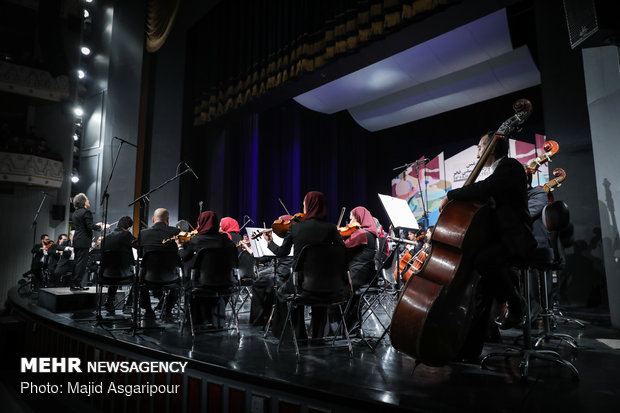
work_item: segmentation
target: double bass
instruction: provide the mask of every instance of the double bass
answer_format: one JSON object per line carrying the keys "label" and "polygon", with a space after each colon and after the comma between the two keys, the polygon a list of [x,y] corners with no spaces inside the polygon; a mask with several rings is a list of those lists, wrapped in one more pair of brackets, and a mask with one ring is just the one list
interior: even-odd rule
{"label": "double bass", "polygon": [[[485,204],[453,200],[448,203],[440,214],[431,239],[433,247],[432,252],[421,271],[407,281],[400,296],[391,321],[390,338],[394,348],[415,358],[419,362],[432,366],[442,366],[454,360],[461,349],[469,330],[474,309],[474,295],[479,278],[473,270],[473,260],[479,248],[487,243],[488,234],[492,232],[489,207]],[[531,102],[522,98],[513,104],[515,114],[500,126],[472,171],[465,184],[470,185],[475,181],[499,139],[505,139],[515,127],[523,123],[531,114]]]}

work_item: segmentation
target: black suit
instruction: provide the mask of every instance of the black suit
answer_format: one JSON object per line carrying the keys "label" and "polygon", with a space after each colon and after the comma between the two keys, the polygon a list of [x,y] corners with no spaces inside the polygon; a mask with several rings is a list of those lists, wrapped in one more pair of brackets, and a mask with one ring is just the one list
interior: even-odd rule
{"label": "black suit", "polygon": [[152,227],[142,230],[139,235],[139,256],[143,257],[146,252],[155,251],[177,251],[177,246],[174,241],[170,241],[164,244],[162,242],[163,240],[171,238],[179,234],[180,230],[179,228],[169,226],[163,222],[156,222]]}
{"label": "black suit", "polygon": [[[164,244],[162,241],[173,237],[179,234],[180,230],[179,228],[169,226],[164,222],[155,222],[152,227],[142,230],[139,235],[138,244],[138,252],[140,257],[144,257],[147,252],[161,252],[165,251],[177,253],[178,249],[176,243],[172,240]],[[140,306],[146,309],[148,313],[152,312],[148,292],[148,288],[142,288],[140,292]],[[176,289],[173,289],[170,296],[165,304],[165,308],[161,308],[167,313],[170,313],[172,307],[177,299],[178,293]],[[141,269],[141,279],[143,276],[143,269]],[[161,294],[161,290],[157,290],[157,294]]]}
{"label": "black suit", "polygon": [[[117,251],[122,255],[121,259],[123,263],[127,263],[132,265],[135,263],[133,255],[133,248],[135,246],[135,239],[131,232],[116,228],[114,231],[106,236],[104,242],[104,251]],[[114,299],[118,288],[115,284],[108,287],[108,294],[106,306],[110,308],[114,306]]]}
{"label": "black suit", "polygon": [[[277,257],[283,257],[288,255],[294,245],[294,267],[304,246],[314,244],[329,243],[345,245],[335,225],[331,223],[313,218],[296,223],[292,223],[280,247],[273,241],[269,242],[268,247]],[[323,338],[327,317],[326,307],[312,307],[312,319],[311,323],[312,339]],[[298,338],[305,339],[307,336],[304,323],[303,314],[303,308],[298,308],[298,311],[292,315]],[[294,289],[290,278],[279,290],[279,294],[288,293],[292,293]],[[285,310],[281,306],[277,306],[279,312]],[[273,318],[281,319],[275,313]],[[274,332],[279,328],[274,325]]]}
{"label": "black suit", "polygon": [[527,204],[527,181],[523,166],[515,159],[504,157],[498,163],[492,174],[486,179],[446,193],[449,200],[488,202],[492,209],[490,227],[493,231],[490,242],[480,248],[474,260],[474,266],[481,276],[476,303],[476,312],[472,321],[471,330],[462,353],[468,359],[480,354],[487,331],[492,300],[496,298],[498,302],[508,302],[511,307],[517,309],[522,305],[510,279],[510,262],[519,257],[524,257],[537,245],[532,233]]}
{"label": "black suit", "polygon": [[78,208],[72,215],[71,219],[75,227],[75,231],[73,239],[73,244],[75,256],[75,265],[73,275],[71,281],[71,286],[79,286],[87,268],[88,257],[93,237],[93,231],[101,231],[101,226],[93,224],[92,212],[86,208]]}

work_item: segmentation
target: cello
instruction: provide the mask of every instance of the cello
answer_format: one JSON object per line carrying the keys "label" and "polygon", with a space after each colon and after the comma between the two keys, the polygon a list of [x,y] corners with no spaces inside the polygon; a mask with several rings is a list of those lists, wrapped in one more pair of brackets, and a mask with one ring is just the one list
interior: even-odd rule
{"label": "cello", "polygon": [[[452,200],[448,203],[440,214],[432,236],[433,251],[420,272],[407,280],[394,311],[390,329],[390,339],[394,348],[415,358],[417,362],[421,362],[430,366],[442,366],[454,360],[463,346],[471,324],[471,320],[474,309],[474,296],[479,278],[473,270],[473,259],[478,249],[487,243],[488,234],[492,232],[490,225],[490,208],[485,204]],[[497,141],[503,139],[528,118],[531,112],[531,102],[522,98],[513,104],[515,114],[500,126],[472,171],[465,184],[470,185],[475,181],[493,150]]]}

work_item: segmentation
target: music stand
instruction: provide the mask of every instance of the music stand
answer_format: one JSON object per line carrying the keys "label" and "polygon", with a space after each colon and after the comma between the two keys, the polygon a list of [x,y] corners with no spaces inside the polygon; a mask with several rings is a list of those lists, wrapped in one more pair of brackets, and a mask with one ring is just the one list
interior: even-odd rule
{"label": "music stand", "polygon": [[[388,195],[378,194],[378,196],[383,206],[394,229],[417,230],[419,227],[417,221],[406,200],[389,196]],[[389,331],[392,323],[389,324],[375,344],[374,347],[370,346],[373,353],[378,345]],[[398,256],[392,256],[396,253],[395,252],[394,248],[383,264],[383,265]],[[379,272],[375,275],[378,276]]]}

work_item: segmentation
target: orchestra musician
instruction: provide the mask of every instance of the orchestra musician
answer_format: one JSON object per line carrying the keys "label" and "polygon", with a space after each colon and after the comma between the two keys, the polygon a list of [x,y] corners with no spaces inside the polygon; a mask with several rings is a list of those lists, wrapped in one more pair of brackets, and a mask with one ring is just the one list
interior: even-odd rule
{"label": "orchestra musician", "polygon": [[[73,245],[75,257],[75,268],[70,283],[70,288],[73,291],[86,290],[89,288],[82,286],[82,281],[86,274],[89,252],[93,235],[93,231],[101,231],[103,223],[94,224],[91,211],[89,210],[90,204],[89,200],[84,193],[78,193],[73,200],[73,204],[76,210],[73,213],[71,219],[75,227],[75,233],[73,241]],[[106,229],[110,226],[107,223]]]}
{"label": "orchestra musician", "polygon": [[[133,225],[133,220],[128,216],[123,216],[118,221],[115,230],[106,236],[104,248],[105,251],[118,251],[123,255],[122,262],[129,263],[132,265],[135,263],[133,253],[133,249],[136,245],[136,240],[131,232],[131,228]],[[108,288],[106,300],[104,307],[109,315],[114,315],[115,311],[115,298],[118,287],[117,285],[110,285]]]}
{"label": "orchestra musician", "polygon": [[31,251],[33,255],[31,262],[30,272],[31,272],[36,285],[37,285],[44,281],[43,272],[47,266],[48,262],[48,249],[53,243],[48,234],[42,234],[40,238],[40,242],[34,245]]}
{"label": "orchestra musician", "polygon": [[223,231],[236,246],[238,250],[239,266],[239,272],[240,278],[254,278],[254,261],[251,253],[246,250],[249,244],[249,240],[244,241],[244,237],[240,235],[240,229],[238,221],[230,217],[223,217],[220,222],[220,231]]}
{"label": "orchestra musician", "polygon": [[62,240],[56,247],[56,248],[59,253],[59,258],[54,271],[54,277],[61,285],[66,286],[70,281],[70,276],[73,272],[74,266],[74,258],[73,241],[75,230],[71,230],[67,239]]}
{"label": "orchestra musician", "polygon": [[[294,245],[294,262],[296,262],[304,246],[313,244],[330,243],[345,245],[335,225],[326,221],[327,215],[327,202],[324,194],[317,191],[311,191],[304,196],[303,207],[304,219],[299,222],[292,222],[284,238],[281,246],[276,245],[271,234],[267,232],[262,235],[268,243],[268,248],[278,257],[286,257]],[[313,342],[319,343],[324,335],[327,319],[326,307],[312,307],[311,331]],[[303,339],[307,338],[303,318],[303,308],[299,307],[293,322],[298,333],[298,338]],[[279,289],[279,293],[293,293],[295,289],[290,276],[285,284]]]}
{"label": "orchestra musician", "polygon": [[[169,226],[169,212],[164,208],[157,208],[153,214],[152,221],[153,225],[150,227],[141,231],[139,235],[138,246],[139,257],[143,257],[147,252],[154,251],[177,251],[177,246],[171,242],[163,244],[163,240],[171,238],[179,234],[180,230],[175,227]],[[155,318],[155,313],[151,306],[148,287],[140,290],[140,307],[145,310],[145,317]],[[172,289],[168,296],[169,303],[163,303],[162,312],[169,313],[178,298],[178,291]],[[161,298],[161,290],[154,290],[154,294],[158,294]]]}
{"label": "orchestra musician", "polygon": [[[268,256],[258,257],[254,257],[258,268],[257,277],[252,286],[252,296],[250,314],[250,322],[254,325],[266,325],[270,316],[272,317],[270,328],[275,336],[279,337],[283,327],[284,319],[287,310],[286,304],[278,301],[275,296],[275,292],[286,283],[290,276],[292,269],[293,261],[293,257],[287,255],[282,257],[272,257]],[[278,216],[278,220],[282,222],[290,221],[293,217],[289,215]],[[250,245],[242,244],[242,247],[249,253],[253,253]]]}
{"label": "orchestra musician", "polygon": [[[536,245],[532,232],[527,206],[527,184],[524,169],[518,161],[508,157],[508,143],[506,139],[499,139],[484,166],[491,168],[492,172],[490,176],[483,180],[461,188],[449,191],[439,207],[440,212],[450,200],[488,202],[492,208],[492,227],[495,231],[490,241],[480,249],[474,260],[474,266],[481,277],[476,296],[475,308],[471,328],[461,351],[461,359],[470,362],[478,362],[490,322],[490,307],[494,297],[500,302],[507,301],[513,310],[505,320],[506,325],[515,325],[519,323],[522,315],[521,298],[510,278],[509,271],[511,261],[526,256]],[[489,132],[480,138],[477,158],[479,159],[496,132]]]}
{"label": "orchestra musician", "polygon": [[[220,221],[214,211],[203,211],[198,218],[197,234],[191,238],[184,248],[179,250],[181,257],[184,262],[191,262],[192,268],[197,254],[201,249],[210,248],[221,248],[231,246],[235,246],[227,234],[219,232]],[[225,313],[224,311],[225,303],[220,300],[200,298],[191,304],[193,321],[197,323],[202,323],[206,322],[219,328]]]}
{"label": "orchestra musician", "polygon": [[[375,272],[375,258],[377,246],[377,239],[378,235],[375,220],[365,207],[359,206],[350,211],[350,224],[360,224],[360,228],[351,234],[345,241],[345,245],[347,249],[349,273],[351,278],[354,293],[363,285],[369,283],[372,279]],[[359,314],[358,307],[360,296],[356,294],[353,294],[346,320],[348,328],[352,328],[351,334],[355,334],[359,329]]]}
{"label": "orchestra musician", "polygon": [[52,277],[52,286],[55,286],[59,284],[59,280],[54,276],[56,268],[64,248],[63,245],[68,238],[67,234],[62,233],[58,237],[56,243],[49,246],[47,252],[48,250],[48,270]]}

